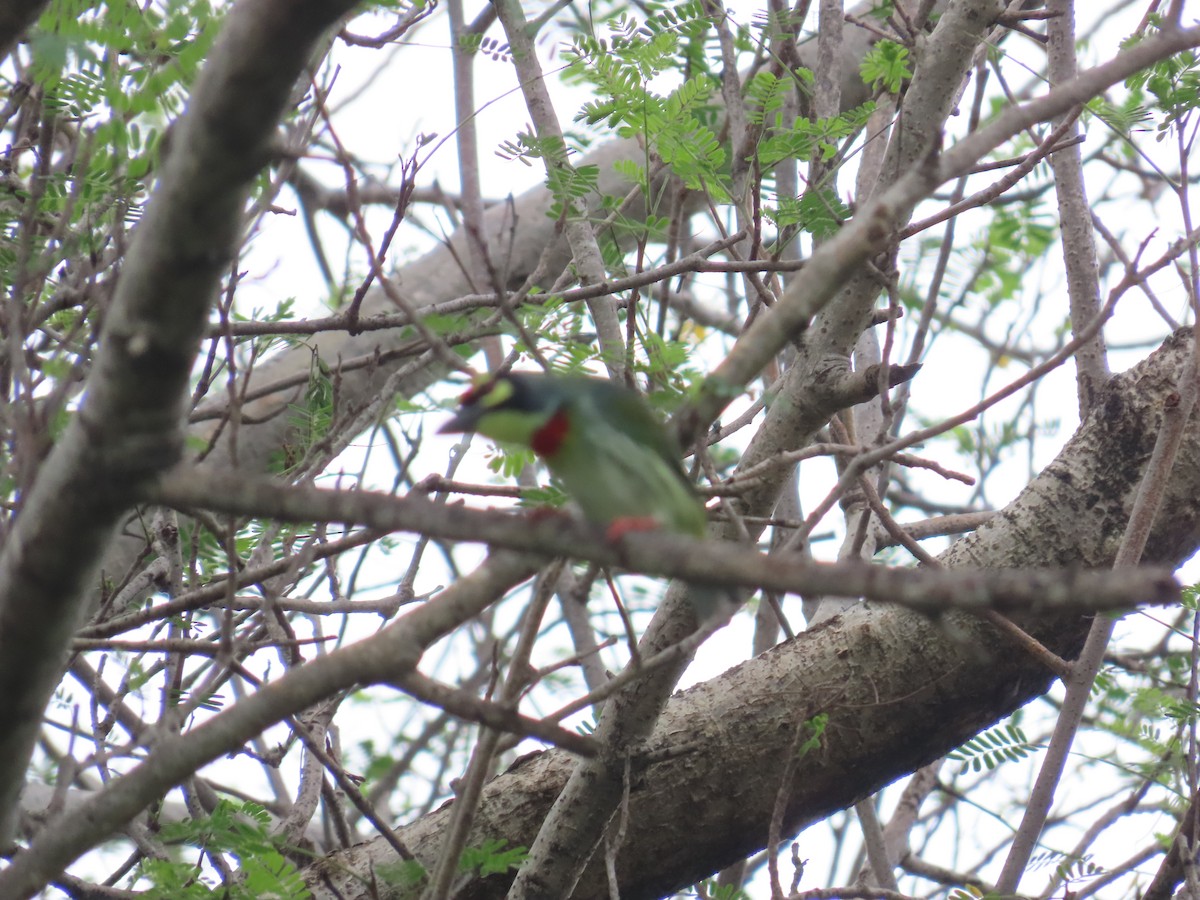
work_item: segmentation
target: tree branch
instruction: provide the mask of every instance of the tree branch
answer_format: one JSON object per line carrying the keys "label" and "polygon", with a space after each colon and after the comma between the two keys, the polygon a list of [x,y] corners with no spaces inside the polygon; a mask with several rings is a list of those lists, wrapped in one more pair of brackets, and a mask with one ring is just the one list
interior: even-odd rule
{"label": "tree branch", "polygon": [[81,407],[41,468],[0,555],[0,844],[9,839],[24,773],[47,702],[61,675],[63,656],[94,582],[97,566],[137,485],[176,461],[182,448],[181,426],[191,367],[220,278],[240,236],[241,217],[251,180],[268,158],[274,128],[316,41],[354,3],[270,0],[240,4],[230,13],[184,115],[176,125],[157,188],[131,244],[111,305]]}

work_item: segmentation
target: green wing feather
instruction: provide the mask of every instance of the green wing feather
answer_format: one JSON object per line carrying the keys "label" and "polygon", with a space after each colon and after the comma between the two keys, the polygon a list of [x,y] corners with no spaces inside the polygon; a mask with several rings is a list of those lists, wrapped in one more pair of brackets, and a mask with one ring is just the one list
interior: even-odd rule
{"label": "green wing feather", "polygon": [[681,464],[681,449],[668,431],[651,410],[640,395],[630,390],[614,385],[610,382],[598,381],[606,389],[598,391],[597,402],[599,412],[611,422],[616,423],[634,440],[651,449],[690,486]]}
{"label": "green wing feather", "polygon": [[559,453],[546,461],[580,505],[586,516],[601,523],[627,517],[648,517],[658,519],[666,528],[701,536],[706,522],[705,510],[682,469],[677,445],[639,394],[602,379],[558,377],[555,388],[571,416],[572,427]]}

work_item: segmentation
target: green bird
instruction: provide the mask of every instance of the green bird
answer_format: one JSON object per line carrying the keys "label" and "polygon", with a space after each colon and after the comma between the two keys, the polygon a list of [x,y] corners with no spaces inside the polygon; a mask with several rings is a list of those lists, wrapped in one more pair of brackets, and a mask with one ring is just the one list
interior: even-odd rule
{"label": "green bird", "polygon": [[[454,417],[439,428],[440,433],[476,432],[498,441],[528,446],[541,458],[578,505],[586,519],[605,528],[611,540],[629,531],[656,528],[702,537],[706,530],[706,511],[681,467],[679,447],[638,393],[610,381],[591,377],[524,372],[512,372],[479,381],[460,398],[460,406]],[[700,626],[707,630],[721,627],[741,602],[740,591],[689,582],[687,595]]]}
{"label": "green bird", "polygon": [[439,429],[440,433],[476,432],[498,441],[528,446],[541,458],[578,505],[587,520],[607,528],[614,537],[626,531],[656,527],[697,536],[705,534],[706,512],[681,468],[679,448],[638,393],[607,380],[574,375],[513,372],[478,382],[461,397],[457,414]]}

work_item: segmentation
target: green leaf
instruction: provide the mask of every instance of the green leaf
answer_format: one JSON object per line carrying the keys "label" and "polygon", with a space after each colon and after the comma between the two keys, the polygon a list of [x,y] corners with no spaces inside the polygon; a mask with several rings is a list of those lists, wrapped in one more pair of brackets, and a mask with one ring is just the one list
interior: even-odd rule
{"label": "green leaf", "polygon": [[818,237],[827,237],[835,233],[850,216],[850,209],[836,194],[832,189],[813,190],[809,189],[799,198],[780,198],[777,207],[764,207],[764,214],[780,227],[795,226]]}
{"label": "green leaf", "polygon": [[506,849],[507,843],[506,839],[490,839],[479,846],[464,848],[459,861],[459,867],[461,871],[477,873],[481,878],[517,869],[528,855],[526,847],[517,846]]}
{"label": "green leaf", "polygon": [[890,93],[898,93],[903,82],[913,75],[908,63],[909,51],[902,45],[886,39],[878,42],[866,55],[860,65],[860,72],[864,82],[874,90],[882,89]]}
{"label": "green leaf", "polygon": [[819,748],[829,720],[829,714],[821,713],[806,721],[804,727],[805,738],[796,749],[796,758],[799,759]]}
{"label": "green leaf", "polygon": [[1026,758],[1037,748],[1029,743],[1023,731],[1016,725],[1011,723],[989,730],[967,742],[954,752],[948,754],[948,758],[963,762],[962,771],[970,770],[978,772],[984,769],[991,770],[1002,763],[1015,761]]}

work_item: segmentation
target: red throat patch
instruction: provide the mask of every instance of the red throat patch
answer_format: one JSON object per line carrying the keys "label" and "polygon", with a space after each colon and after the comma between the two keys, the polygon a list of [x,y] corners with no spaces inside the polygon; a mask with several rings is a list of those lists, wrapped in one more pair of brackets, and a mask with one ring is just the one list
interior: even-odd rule
{"label": "red throat patch", "polygon": [[566,437],[569,427],[568,415],[565,410],[559,409],[532,437],[531,447],[537,456],[546,457],[552,456],[558,452]]}

